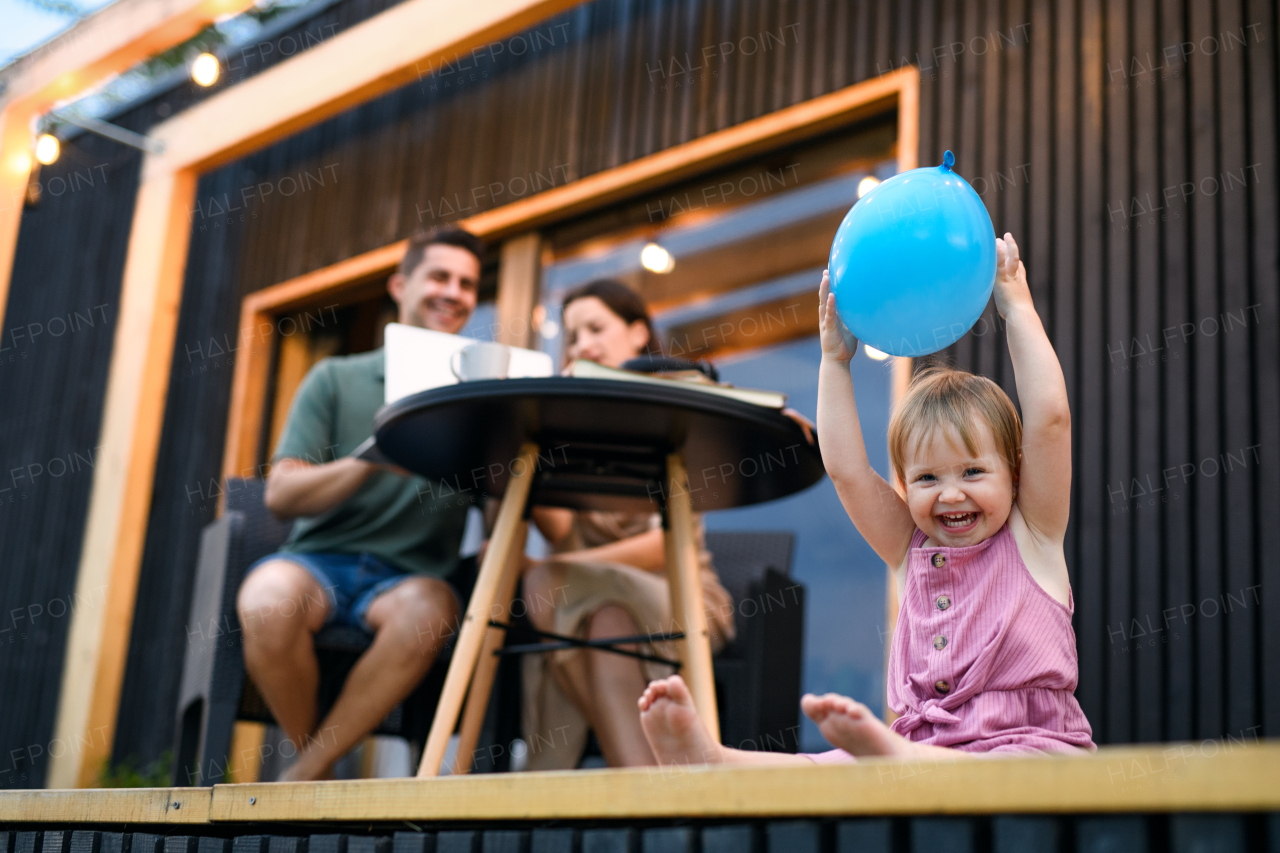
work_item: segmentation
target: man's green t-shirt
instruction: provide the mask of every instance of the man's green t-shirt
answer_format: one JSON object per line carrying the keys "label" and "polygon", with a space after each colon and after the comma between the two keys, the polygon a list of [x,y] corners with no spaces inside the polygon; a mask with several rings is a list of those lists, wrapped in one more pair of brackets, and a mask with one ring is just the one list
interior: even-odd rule
{"label": "man's green t-shirt", "polygon": [[[373,472],[351,497],[322,515],[297,519],[282,552],[368,552],[410,572],[418,572],[437,577],[447,576],[457,567],[470,496],[456,493],[437,495],[424,478],[403,476],[381,470]],[[380,349],[364,354],[326,358],[310,369],[295,395],[282,435],[272,457],[273,462],[289,456],[319,465],[349,455],[372,435],[375,414],[385,401],[385,353]]]}

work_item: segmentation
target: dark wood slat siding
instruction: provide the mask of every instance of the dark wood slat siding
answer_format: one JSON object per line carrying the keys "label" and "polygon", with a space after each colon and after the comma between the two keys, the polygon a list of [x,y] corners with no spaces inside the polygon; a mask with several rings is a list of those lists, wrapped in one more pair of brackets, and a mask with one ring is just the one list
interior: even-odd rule
{"label": "dark wood slat siding", "polygon": [[[1222,603],[1223,617],[1217,621],[1223,636],[1224,664],[1223,729],[1237,735],[1261,724],[1256,666],[1259,651],[1253,642],[1259,611],[1249,605],[1247,590],[1254,578],[1254,526],[1250,511],[1254,498],[1255,467],[1246,464],[1253,431],[1251,386],[1254,367],[1249,357],[1251,347],[1246,320],[1251,288],[1248,276],[1248,173],[1246,109],[1243,40],[1236,48],[1232,33],[1247,35],[1240,2],[1224,2],[1219,5],[1215,29],[1218,38],[1217,119],[1219,154],[1218,182],[1221,282],[1218,340],[1222,362],[1221,399],[1223,446],[1218,455],[1223,471],[1212,480],[1222,496],[1224,519],[1223,586],[1228,599]],[[1239,324],[1231,317],[1239,310],[1243,315]]]}
{"label": "dark wood slat siding", "polygon": [[[1132,53],[1127,4],[1110,2],[1103,11],[1105,34],[1103,57],[1103,77],[1105,160],[1104,213],[1121,206],[1132,185],[1131,90],[1107,84],[1106,71],[1126,67]],[[1133,371],[1112,372],[1104,356],[1103,373],[1107,380],[1105,387],[1105,448],[1110,455],[1105,470],[1108,488],[1115,482],[1130,482],[1135,472],[1132,462],[1133,431],[1131,402]],[[1113,658],[1106,689],[1113,700],[1105,738],[1131,729],[1134,710],[1131,687],[1140,655]],[[1100,504],[1106,529],[1107,565],[1127,565],[1132,557],[1130,533],[1137,516],[1147,507],[1138,507],[1138,513],[1115,514],[1107,503]],[[1104,321],[1100,326],[1104,347],[1113,347],[1112,342],[1125,339],[1132,324],[1131,308],[1132,288],[1106,288]],[[1107,281],[1125,281],[1132,269],[1130,241],[1111,229],[1109,217],[1104,216],[1105,274]],[[1107,572],[1108,595],[1106,617],[1108,625],[1125,623],[1134,606],[1132,591],[1133,576],[1126,572]]]}
{"label": "dark wood slat siding", "polygon": [[[1189,295],[1191,276],[1190,257],[1191,231],[1187,206],[1181,202],[1170,205],[1162,229],[1162,260],[1160,280],[1162,304],[1161,329],[1180,326],[1191,314]],[[1161,363],[1163,402],[1161,409],[1163,457],[1169,460],[1186,460],[1192,458],[1189,410],[1192,397],[1190,351],[1180,336],[1171,341]],[[1161,535],[1167,549],[1163,576],[1165,601],[1177,605],[1195,600],[1192,588],[1192,564],[1193,507],[1184,484],[1180,483],[1166,493],[1169,499],[1161,504],[1164,515]],[[1169,682],[1166,707],[1166,735],[1174,740],[1194,737],[1195,660],[1191,626],[1180,620],[1169,636],[1166,666]],[[1161,113],[1161,188],[1177,186],[1188,172],[1187,119],[1187,79],[1184,67],[1179,62],[1166,72],[1170,79],[1159,88]],[[1182,0],[1163,0],[1159,10],[1160,45],[1181,45],[1187,40]],[[1122,364],[1131,365],[1131,360],[1121,355]]]}
{"label": "dark wood slat siding", "polygon": [[[0,788],[42,786],[47,769],[51,742],[70,615],[54,602],[72,600],[73,606],[101,606],[101,589],[75,602],[75,580],[92,477],[90,463],[98,438],[119,303],[119,291],[137,187],[139,158],[129,150],[99,137],[83,134],[64,143],[61,161],[42,170],[41,179],[47,190],[39,207],[24,212],[3,324],[0,357],[0,467],[0,515],[0,550],[5,556],[0,589],[0,697]],[[234,57],[224,75],[228,85],[243,79],[307,48],[391,5],[390,0],[347,0],[312,21]],[[189,83],[112,120],[139,132],[216,92]],[[14,348],[10,329],[49,329],[50,321],[71,315],[75,330],[59,335],[45,331],[33,342],[20,339]],[[35,488],[13,490],[13,467],[45,466]],[[72,470],[58,476],[49,473],[49,463],[70,454]],[[35,616],[37,629],[25,632],[20,626]],[[15,607],[25,615],[15,622]]]}
{"label": "dark wood slat siding", "polygon": [[[966,177],[1010,176],[983,192],[997,226],[1020,236],[1041,313],[1062,360],[1075,418],[1073,518],[1067,549],[1076,591],[1081,700],[1101,741],[1224,736],[1263,722],[1274,735],[1280,718],[1280,667],[1269,665],[1280,637],[1280,591],[1260,553],[1262,531],[1278,519],[1276,187],[1276,25],[1273,5],[1243,0],[1231,8],[1186,0],[1129,3],[966,0],[919,0],[915,3],[598,0],[532,29],[557,35],[555,46],[496,61],[463,87],[430,77],[221,170],[201,183],[201,193],[231,192],[333,167],[334,179],[286,198],[278,191],[241,224],[194,233],[179,342],[235,333],[236,307],[242,295],[468,212],[439,213],[442,197],[479,209],[508,201],[471,190],[553,169],[560,184],[866,78],[903,63],[899,50],[923,66],[919,162],[932,165],[951,147]],[[167,747],[200,514],[189,512],[185,489],[218,476],[230,370],[180,376],[186,354],[176,356],[115,755],[154,756]],[[1134,481],[1159,483],[1163,471],[1256,446],[1247,468],[1169,483],[1168,500],[1137,510]],[[990,374],[1012,393],[1014,378],[991,310],[987,336],[961,342],[949,355],[960,365]],[[1257,23],[1247,45],[1170,62],[1163,49]],[[1176,329],[1252,305],[1247,329],[1182,339]],[[1134,197],[1175,187],[1163,222],[1139,229],[1131,215]],[[1137,648],[1132,634],[1184,605],[1196,612],[1150,645]],[[1264,602],[1213,617],[1210,599],[1260,584]],[[1207,194],[1197,182],[1257,163],[1247,187]],[[1138,365],[1130,340],[1154,340],[1174,326],[1164,361]],[[704,46],[732,43],[735,54],[690,74]],[[760,50],[760,33],[792,25],[783,44]],[[1171,64],[1154,72],[1133,71],[1134,56]],[[353,0],[334,9],[339,18],[375,8]],[[1189,180],[1198,188],[1185,201],[1176,189]],[[748,36],[757,40],[754,56],[740,50]]]}
{"label": "dark wood slat siding", "polygon": [[[1159,199],[1158,162],[1158,121],[1155,86],[1142,86],[1131,89],[1131,169],[1135,195],[1144,198]],[[1135,232],[1128,274],[1133,277],[1130,302],[1134,328],[1158,328],[1158,232],[1153,223]],[[1133,370],[1130,375],[1129,396],[1121,405],[1132,405],[1132,433],[1129,437],[1134,470],[1144,472],[1159,469],[1159,443],[1139,440],[1139,436],[1160,434],[1159,387],[1151,374]],[[1161,659],[1154,654],[1134,658],[1133,712],[1139,731],[1161,731],[1163,715]],[[1117,73],[1130,63],[1130,57],[1153,57],[1159,54],[1154,5],[1133,4],[1129,11],[1129,52],[1119,54],[1117,64],[1108,59],[1107,85],[1113,89]],[[1154,507],[1133,517],[1130,560],[1141,554],[1144,559],[1162,560],[1163,542],[1159,532],[1160,509]],[[1160,611],[1159,576],[1153,572],[1136,572],[1132,592],[1137,613],[1152,613]],[[1109,374],[1119,379],[1110,352],[1106,363]],[[1107,220],[1108,234],[1113,233],[1114,225],[1109,212]],[[1118,55],[1109,43],[1108,57]]]}
{"label": "dark wood slat siding", "polygon": [[[1222,368],[1218,340],[1198,334],[1202,318],[1218,316],[1220,286],[1219,269],[1220,236],[1217,225],[1217,198],[1195,190],[1189,208],[1192,231],[1192,314],[1188,319],[1198,326],[1192,344],[1194,370],[1192,407],[1193,433],[1191,462],[1197,466],[1191,491],[1195,524],[1193,578],[1193,593],[1198,607],[1194,617],[1197,715],[1195,735],[1203,736],[1206,731],[1223,732],[1222,697],[1226,649],[1221,641],[1220,620],[1207,620],[1199,610],[1202,602],[1218,598],[1222,591],[1222,502],[1217,484],[1200,477],[1200,462],[1223,451],[1218,389]],[[1214,64],[1192,54],[1189,66],[1191,136],[1190,140],[1191,172],[1184,177],[1198,185],[1204,177],[1217,174],[1216,130],[1212,124],[1217,120]],[[1215,5],[1191,2],[1187,7],[1188,39],[1194,44],[1215,33]]]}
{"label": "dark wood slat siding", "polygon": [[[1275,10],[1247,4],[1137,3],[1058,6],[1054,43],[1053,180],[1051,210],[1052,296],[1041,296],[1035,267],[1030,281],[1067,373],[1076,429],[1075,488],[1069,555],[1075,580],[1081,673],[1079,696],[1101,741],[1251,736],[1276,724],[1280,684],[1263,659],[1278,633],[1265,593],[1274,572],[1262,561],[1260,525],[1275,525],[1278,508],[1260,498],[1276,478],[1265,450],[1277,443],[1276,338],[1275,87]],[[1035,179],[1047,166],[1033,163],[1027,258],[1041,264]],[[982,348],[961,343],[950,354],[960,366],[987,371]],[[930,152],[922,138],[922,163],[948,144],[939,138]],[[1184,64],[1176,47],[1187,41],[1195,47]],[[1033,140],[1047,119],[1033,120]],[[1194,472],[1182,483],[1180,465]]]}
{"label": "dark wood slat siding", "polygon": [[[103,590],[75,599],[76,574],[93,475],[107,373],[119,309],[119,289],[140,159],[101,139],[78,139],[66,146],[61,161],[40,171],[44,193],[39,206],[24,213],[6,310],[0,330],[0,555],[0,724],[0,788],[41,787],[47,771],[67,630],[76,607],[103,607]],[[3,199],[0,203],[21,203],[21,199]]]}
{"label": "dark wood slat siding", "polygon": [[[1280,218],[1277,202],[1280,177],[1273,168],[1269,177],[1264,168],[1260,182],[1250,187],[1250,304],[1257,304],[1257,327],[1252,332],[1252,360],[1256,368],[1251,396],[1254,402],[1253,422],[1258,442],[1270,442],[1280,421],[1280,246],[1276,234]],[[1254,494],[1256,509],[1254,584],[1260,584],[1259,630],[1256,678],[1262,692],[1263,730],[1271,735],[1280,730],[1280,632],[1280,585],[1262,564],[1263,537],[1273,530],[1273,520],[1280,516],[1280,453],[1267,446],[1260,455]],[[1276,164],[1280,159],[1275,141],[1280,132],[1276,103],[1280,96],[1276,52],[1253,49],[1248,57],[1247,88],[1251,119],[1249,123],[1249,163]],[[1274,2],[1253,0],[1247,4],[1247,20],[1274,44],[1280,35],[1280,24]],[[1272,823],[1280,834],[1280,819]]]}

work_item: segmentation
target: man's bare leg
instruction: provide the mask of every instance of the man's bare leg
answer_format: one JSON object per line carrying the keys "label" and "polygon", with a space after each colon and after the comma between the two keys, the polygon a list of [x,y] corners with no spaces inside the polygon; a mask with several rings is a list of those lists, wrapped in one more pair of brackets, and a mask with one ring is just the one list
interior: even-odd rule
{"label": "man's bare leg", "polygon": [[237,596],[237,609],[242,627],[246,670],[255,683],[276,720],[287,736],[300,748],[306,736],[312,733],[316,724],[319,672],[312,637],[324,624],[329,608],[328,598],[320,583],[301,566],[286,560],[273,560],[257,568],[245,579]]}
{"label": "man's bare leg", "polygon": [[353,667],[333,708],[310,737],[299,743],[299,759],[285,776],[290,781],[324,778],[334,762],[358,743],[413,691],[428,671],[445,640],[457,628],[458,606],[450,585],[441,580],[427,577],[410,577],[374,599],[364,618],[375,631],[374,642]]}
{"label": "man's bare leg", "polygon": [[813,766],[813,762],[801,755],[739,750],[723,746],[714,740],[698,715],[688,688],[679,675],[650,682],[639,700],[642,727],[659,764],[663,766],[708,764]]}

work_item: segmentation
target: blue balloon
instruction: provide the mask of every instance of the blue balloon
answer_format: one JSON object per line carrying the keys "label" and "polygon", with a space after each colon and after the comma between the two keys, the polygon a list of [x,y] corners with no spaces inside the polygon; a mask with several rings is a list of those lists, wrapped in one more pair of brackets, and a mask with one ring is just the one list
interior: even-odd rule
{"label": "blue balloon", "polygon": [[993,289],[996,261],[993,226],[983,202],[969,184],[952,170],[954,155],[947,150],[942,166],[914,169],[883,181],[856,202],[837,229],[829,260],[830,283],[840,317],[858,339],[879,350],[897,356],[921,356],[950,346],[970,329],[984,311]]}

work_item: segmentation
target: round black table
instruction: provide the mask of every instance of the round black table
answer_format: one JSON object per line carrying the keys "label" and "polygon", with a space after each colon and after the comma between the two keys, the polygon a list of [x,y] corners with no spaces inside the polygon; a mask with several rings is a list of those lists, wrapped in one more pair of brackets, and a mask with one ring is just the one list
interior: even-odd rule
{"label": "round black table", "polygon": [[428,479],[430,496],[502,495],[501,507],[459,634],[418,773],[421,777],[438,775],[449,739],[465,705],[455,772],[467,772],[487,704],[504,630],[490,624],[494,615],[501,624],[514,591],[525,541],[528,504],[617,511],[661,511],[664,521],[668,576],[677,631],[683,631],[682,668],[701,718],[719,739],[709,636],[702,602],[693,512],[742,506],[783,497],[813,485],[825,474],[817,446],[809,443],[799,425],[779,411],[674,382],[662,383],[554,377],[479,381],[446,386],[407,397],[381,409],[374,424],[380,452],[398,465]]}
{"label": "round black table", "polygon": [[533,487],[533,503],[576,508],[645,511],[662,508],[666,456],[679,451],[689,473],[691,500],[696,511],[744,506],[786,496],[815,484],[825,474],[817,447],[808,443],[799,425],[776,410],[672,383],[662,386],[639,382],[559,377],[480,381],[447,386],[410,396],[385,407],[376,418],[375,432],[381,452],[406,469],[430,479],[442,491],[463,491],[496,496],[503,493],[522,444],[533,441],[540,451]]}

